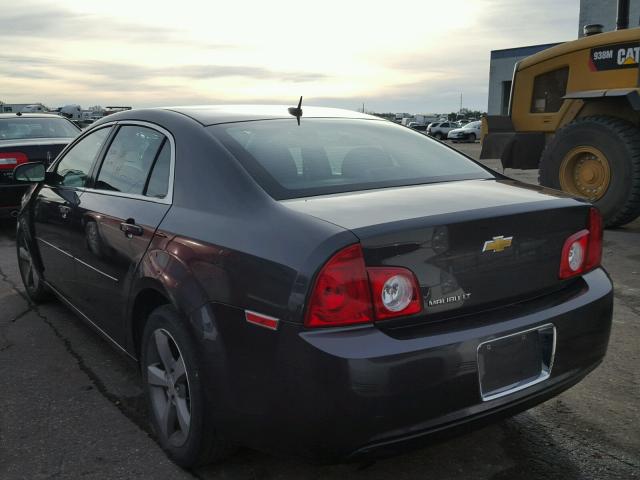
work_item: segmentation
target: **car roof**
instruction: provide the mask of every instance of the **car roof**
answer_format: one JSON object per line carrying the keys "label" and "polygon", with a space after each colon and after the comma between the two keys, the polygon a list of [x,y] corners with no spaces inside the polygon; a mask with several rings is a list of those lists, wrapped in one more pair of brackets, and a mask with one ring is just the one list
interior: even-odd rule
{"label": "car roof", "polygon": [[[202,106],[188,106],[162,107],[162,109],[179,113],[189,117],[205,126],[225,123],[272,119],[285,119],[293,117],[287,110],[291,107],[296,107],[296,105],[204,105]],[[381,120],[381,118],[354,111],[341,109],[308,106],[302,105],[303,118],[335,118],[372,119]]]}

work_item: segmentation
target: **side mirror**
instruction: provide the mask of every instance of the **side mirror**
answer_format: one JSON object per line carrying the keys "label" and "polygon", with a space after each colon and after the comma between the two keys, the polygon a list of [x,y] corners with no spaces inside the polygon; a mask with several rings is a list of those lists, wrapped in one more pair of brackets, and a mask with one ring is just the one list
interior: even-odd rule
{"label": "side mirror", "polygon": [[16,166],[13,172],[13,177],[15,181],[31,183],[38,183],[45,180],[46,173],[44,164],[39,162],[30,162]]}

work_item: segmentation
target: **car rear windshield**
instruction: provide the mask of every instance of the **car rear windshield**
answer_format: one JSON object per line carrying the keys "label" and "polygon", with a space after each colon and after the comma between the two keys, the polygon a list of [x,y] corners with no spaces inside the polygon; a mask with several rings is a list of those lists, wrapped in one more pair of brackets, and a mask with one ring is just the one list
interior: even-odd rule
{"label": "car rear windshield", "polygon": [[10,140],[40,138],[72,138],[78,135],[79,131],[76,127],[67,120],[62,118],[41,118],[17,117],[6,119],[0,119],[0,140]]}
{"label": "car rear windshield", "polygon": [[382,120],[302,118],[300,125],[293,119],[253,121],[225,124],[209,127],[264,189],[277,200],[317,195],[456,180],[494,178],[490,172],[457,152],[413,130]]}

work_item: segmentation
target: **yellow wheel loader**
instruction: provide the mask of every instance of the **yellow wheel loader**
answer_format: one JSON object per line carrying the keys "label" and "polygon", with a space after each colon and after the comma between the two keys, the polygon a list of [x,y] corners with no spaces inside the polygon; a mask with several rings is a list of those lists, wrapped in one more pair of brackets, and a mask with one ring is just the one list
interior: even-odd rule
{"label": "yellow wheel loader", "polygon": [[618,30],[601,34],[601,25],[585,26],[585,37],[555,46],[526,58],[516,64],[513,76],[508,116],[488,116],[483,119],[482,158],[500,158],[504,168],[538,169],[540,184],[588,199],[601,209],[607,227],[621,226],[640,216],[640,34],[640,28],[628,29],[628,0],[618,2]]}

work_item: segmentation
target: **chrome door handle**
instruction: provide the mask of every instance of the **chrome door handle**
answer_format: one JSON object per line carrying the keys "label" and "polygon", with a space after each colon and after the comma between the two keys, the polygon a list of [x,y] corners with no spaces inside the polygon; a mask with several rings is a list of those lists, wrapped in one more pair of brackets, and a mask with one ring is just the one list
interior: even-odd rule
{"label": "chrome door handle", "polygon": [[133,223],[125,222],[120,223],[120,230],[123,231],[128,238],[132,238],[132,236],[139,236],[143,235],[143,228],[140,226]]}

